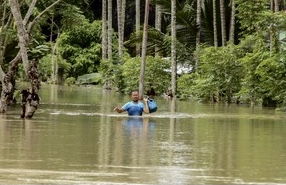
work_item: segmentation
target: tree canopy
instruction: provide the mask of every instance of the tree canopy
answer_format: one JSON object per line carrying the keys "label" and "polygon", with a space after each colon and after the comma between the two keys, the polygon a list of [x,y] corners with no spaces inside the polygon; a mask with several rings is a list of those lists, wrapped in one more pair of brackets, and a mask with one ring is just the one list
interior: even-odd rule
{"label": "tree canopy", "polygon": [[[178,80],[178,92],[176,96],[182,99],[194,98],[200,101],[213,101],[257,103],[267,106],[285,106],[285,47],[283,38],[286,32],[286,19],[283,1],[275,5],[275,1],[261,0],[257,1],[229,0],[219,1],[203,0],[199,5],[197,0],[176,0],[176,24],[172,25],[171,17],[172,3],[168,0],[153,0],[150,5],[150,14],[148,22],[147,65],[145,78],[146,86],[152,85],[158,92],[163,93],[170,87],[170,73],[166,72],[172,68],[170,59],[172,40],[176,50],[176,62],[180,65],[189,66],[189,72],[182,74],[177,74]],[[50,81],[54,83],[60,83],[58,79],[66,80],[73,84],[79,76],[87,74],[101,74],[101,85],[108,85],[122,92],[126,92],[138,85],[140,65],[139,58],[136,47],[142,43],[145,2],[141,2],[139,9],[141,30],[138,34],[135,29],[136,17],[136,2],[129,0],[118,9],[117,3],[125,1],[112,1],[111,7],[104,7],[113,18],[108,30],[111,35],[104,32],[103,23],[102,12],[102,1],[85,0],[81,1],[50,0],[46,1],[33,1],[18,2],[22,14],[29,12],[32,2],[36,2],[29,19],[23,18],[22,23],[29,32],[29,38],[26,42],[28,60],[39,59],[40,72],[42,81]],[[1,23],[0,42],[2,46],[0,53],[1,71],[0,76],[2,84],[11,67],[12,62],[19,52],[19,37],[15,35],[20,32],[15,27],[15,20],[10,10],[10,5],[8,1],[3,1],[0,9]],[[108,59],[102,59],[102,40],[105,33],[111,41],[107,44],[112,50],[112,55]],[[119,19],[124,19],[123,25],[124,39],[123,55],[119,56],[121,51],[119,44]],[[14,77],[23,80],[27,80],[25,73],[25,63],[19,63]],[[159,9],[155,9],[160,5],[161,16],[160,29],[155,27]],[[177,40],[173,41],[172,30],[175,26]],[[33,19],[37,19],[29,29],[28,25]],[[46,8],[56,2],[58,4],[45,11]],[[56,74],[62,78],[55,78]],[[201,20],[199,26],[197,20]],[[225,38],[227,42],[223,46]],[[197,19],[198,14],[202,17]],[[223,6],[224,11],[220,11]]]}

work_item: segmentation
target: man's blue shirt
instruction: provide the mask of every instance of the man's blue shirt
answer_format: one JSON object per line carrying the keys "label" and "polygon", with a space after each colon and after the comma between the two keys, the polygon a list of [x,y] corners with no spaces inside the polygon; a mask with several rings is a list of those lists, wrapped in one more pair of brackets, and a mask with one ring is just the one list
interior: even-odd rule
{"label": "man's blue shirt", "polygon": [[129,116],[141,116],[144,110],[144,104],[141,102],[134,103],[133,101],[129,102],[128,102],[124,105],[123,105],[122,109],[125,111],[127,111]]}

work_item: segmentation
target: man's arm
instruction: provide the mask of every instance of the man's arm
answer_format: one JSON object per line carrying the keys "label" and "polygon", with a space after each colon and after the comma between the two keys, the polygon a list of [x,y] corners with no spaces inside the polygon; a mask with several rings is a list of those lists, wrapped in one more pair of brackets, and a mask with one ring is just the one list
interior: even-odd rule
{"label": "man's arm", "polygon": [[121,113],[125,111],[124,109],[123,111],[123,109],[119,107],[115,107],[114,110],[115,111],[118,113]]}
{"label": "man's arm", "polygon": [[148,115],[149,111],[149,107],[147,102],[147,98],[144,98],[143,101],[144,107],[144,111],[143,109],[144,113],[147,113]]}

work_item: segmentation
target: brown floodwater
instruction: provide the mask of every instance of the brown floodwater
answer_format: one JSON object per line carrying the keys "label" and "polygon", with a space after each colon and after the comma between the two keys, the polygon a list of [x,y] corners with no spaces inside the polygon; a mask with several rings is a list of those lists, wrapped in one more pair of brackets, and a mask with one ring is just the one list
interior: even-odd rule
{"label": "brown floodwater", "polygon": [[41,103],[33,119],[29,120],[20,119],[20,106],[12,107],[7,114],[0,115],[0,184],[144,184],[286,184],[286,113],[276,111],[272,108],[250,107],[246,105],[202,104],[190,101],[176,101],[175,105],[161,97],[156,97],[159,107],[156,113],[139,117],[130,118],[125,113],[119,114],[113,112],[113,107],[123,105],[130,98],[111,91],[107,91],[93,87],[64,87],[44,84],[40,92]]}

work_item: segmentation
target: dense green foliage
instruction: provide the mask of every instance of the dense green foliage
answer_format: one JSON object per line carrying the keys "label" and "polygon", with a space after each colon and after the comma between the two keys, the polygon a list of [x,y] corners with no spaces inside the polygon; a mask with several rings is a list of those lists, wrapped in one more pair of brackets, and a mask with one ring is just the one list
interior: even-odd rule
{"label": "dense green foliage", "polygon": [[193,84],[191,87],[194,97],[204,100],[210,100],[217,101],[226,100],[227,102],[231,102],[232,97],[239,91],[240,87],[240,80],[243,75],[242,65],[238,62],[239,50],[238,48],[230,44],[229,46],[217,48],[213,47],[207,47],[198,52],[199,58],[199,63],[197,71],[197,75],[193,82]]}
{"label": "dense green foliage", "polygon": [[[109,61],[108,60],[101,62],[100,68],[99,68],[103,78],[103,84],[110,84],[110,83],[122,88],[120,91],[127,93],[134,89],[138,89],[139,79],[138,77],[140,73],[141,57],[124,57],[124,64],[120,66]],[[152,87],[156,89],[156,93],[160,94],[166,91],[166,90],[170,85],[170,80],[171,75],[169,71],[170,69],[170,61],[158,57],[154,57],[148,56],[146,62],[146,66],[145,81],[146,91]]]}
{"label": "dense green foliage", "polygon": [[[156,57],[153,57],[149,56],[146,61],[146,65],[145,82],[146,90],[150,89],[151,85],[155,90],[156,88],[156,93],[160,94],[166,91],[166,90],[170,85],[170,79],[171,75],[168,71],[169,68],[170,70],[170,61]],[[126,87],[124,91],[129,92],[134,89],[138,89],[139,79],[138,77],[140,73],[140,68],[141,60],[138,56],[134,58],[129,58],[129,59],[125,61],[124,65],[122,67],[122,73]]]}
{"label": "dense green foliage", "polygon": [[96,67],[99,65],[101,56],[101,35],[100,37],[101,29],[101,22],[95,21],[92,23],[83,20],[78,26],[72,28],[68,31],[60,35],[59,40],[59,51],[64,60],[69,61],[72,67],[67,70],[67,77],[76,77],[83,74],[97,72]]}
{"label": "dense green foliage", "polygon": [[[235,32],[235,41],[223,47],[221,45],[221,20],[218,0],[216,5],[217,9],[213,10],[213,1],[205,0],[202,6],[201,41],[201,45],[196,45],[196,34],[198,30],[196,23],[196,0],[177,0],[177,38],[176,42],[177,54],[177,63],[189,66],[191,70],[196,62],[197,68],[189,73],[178,75],[178,91],[177,96],[182,99],[194,98],[199,101],[243,102],[255,104],[260,103],[266,106],[282,106],[286,104],[285,95],[286,83],[285,79],[286,73],[286,64],[285,47],[279,37],[286,29],[286,16],[283,11],[273,12],[270,8],[269,0],[248,1],[242,0],[235,1],[236,9]],[[79,76],[96,73],[96,83],[124,92],[128,92],[132,89],[138,88],[141,59],[135,55],[135,45],[142,42],[142,32],[138,39],[135,32],[135,1],[127,0],[126,11],[124,57],[119,60],[118,53],[117,18],[116,1],[113,1],[113,17],[112,56],[110,60],[102,60],[102,43],[101,1],[93,1],[89,0],[79,1],[74,1],[65,2],[47,12],[39,21],[33,29],[33,39],[29,47],[29,56],[32,58],[36,56],[40,57],[41,75],[43,81],[49,80],[54,73],[55,63],[62,72],[63,78],[68,83],[75,83]],[[171,78],[170,71],[171,61],[164,59],[170,57],[171,49],[170,15],[171,5],[170,0],[155,0],[150,6],[147,61],[145,81],[145,90],[152,85],[159,94],[164,92],[169,88]],[[15,29],[12,24],[2,29],[0,37],[6,41],[6,47],[4,59],[2,66],[6,69],[10,60],[12,60],[17,50],[17,44],[15,34]],[[162,27],[161,31],[154,28],[155,13],[155,2],[162,5],[163,14]],[[230,31],[231,0],[225,0],[226,18],[226,29]],[[213,11],[217,12],[217,30],[219,47],[214,47]],[[144,3],[141,3],[141,27],[143,18]],[[46,4],[42,2],[38,5],[38,10],[43,10]],[[51,48],[42,50],[41,46],[48,46]],[[155,58],[155,47],[158,52]],[[284,7],[281,3],[280,10]],[[54,1],[50,0],[48,4]]]}

